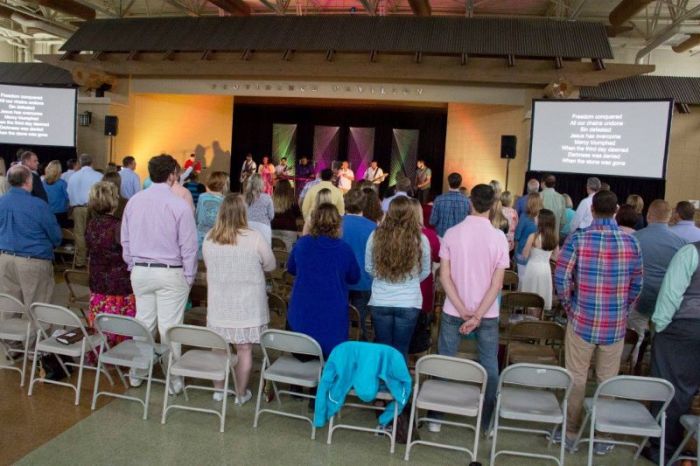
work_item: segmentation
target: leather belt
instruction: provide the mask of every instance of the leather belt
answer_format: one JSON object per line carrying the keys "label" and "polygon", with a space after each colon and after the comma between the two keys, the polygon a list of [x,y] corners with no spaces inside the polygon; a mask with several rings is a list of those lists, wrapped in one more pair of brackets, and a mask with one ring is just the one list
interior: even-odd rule
{"label": "leather belt", "polygon": [[181,265],[171,265],[159,263],[146,263],[138,262],[134,264],[137,266],[151,268],[163,268],[174,269],[183,268],[183,266]]}

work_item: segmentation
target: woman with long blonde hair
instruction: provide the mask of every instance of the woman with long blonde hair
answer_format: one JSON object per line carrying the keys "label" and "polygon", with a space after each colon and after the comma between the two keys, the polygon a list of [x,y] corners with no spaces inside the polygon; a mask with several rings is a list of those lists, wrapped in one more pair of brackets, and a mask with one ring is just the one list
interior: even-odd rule
{"label": "woman with long blonde hair", "polygon": [[356,284],[360,279],[360,269],[351,247],[341,239],[341,217],[336,207],[330,203],[321,203],[315,208],[312,215],[309,234],[301,237],[296,243],[288,259],[287,272],[295,277],[288,310],[288,323],[291,330],[309,335],[318,341],[323,351],[324,357],[328,356],[334,347],[348,339],[349,318],[348,309],[349,290],[348,285]]}
{"label": "woman with long blonde hair", "polygon": [[285,243],[289,252],[298,238],[298,221],[302,216],[301,211],[296,201],[293,188],[289,180],[283,179],[276,184],[272,198],[275,214],[271,224],[272,230],[272,236],[281,239]]}
{"label": "woman with long blonde hair", "polygon": [[271,196],[264,191],[263,182],[261,175],[255,174],[248,178],[245,191],[245,202],[247,209],[248,222],[250,227],[259,231],[267,240],[271,245],[271,222],[275,216],[273,202]]}
{"label": "woman with long blonde hair", "polygon": [[[252,367],[252,347],[260,342],[260,335],[267,327],[269,320],[266,289],[265,273],[275,269],[276,262],[269,243],[259,232],[249,227],[247,220],[246,205],[241,194],[233,193],[225,196],[220,206],[215,223],[203,242],[202,253],[207,270],[207,326],[235,346],[238,360],[235,369],[238,393],[235,404],[243,405],[253,396],[247,388]],[[223,401],[223,392],[215,392],[213,396],[216,401]],[[215,382],[215,388],[223,389],[223,382]]]}
{"label": "woman with long blonde hair", "polygon": [[404,196],[400,196],[393,199],[383,220],[369,238],[366,249],[365,266],[368,273],[374,277],[371,298],[369,303],[375,331],[375,342],[391,345],[406,356],[422,304],[420,284],[431,272],[429,240],[421,233],[421,220],[410,199]]}
{"label": "woman with long blonde hair", "polygon": [[67,228],[72,227],[72,223],[68,218],[69,200],[67,190],[67,183],[61,178],[62,170],[60,161],[56,160],[52,160],[45,168],[45,175],[42,183],[46,192],[50,209],[55,216],[59,224],[63,228]]}

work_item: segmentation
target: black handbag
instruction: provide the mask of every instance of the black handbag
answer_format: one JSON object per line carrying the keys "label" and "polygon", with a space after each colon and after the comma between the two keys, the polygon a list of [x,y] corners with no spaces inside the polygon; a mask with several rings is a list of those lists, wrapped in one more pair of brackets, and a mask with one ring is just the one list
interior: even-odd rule
{"label": "black handbag", "polygon": [[[59,358],[65,362],[65,359],[58,355],[54,354],[45,354],[40,357],[39,363],[42,376],[44,378],[55,381],[60,381],[66,378],[66,374],[60,364]],[[73,371],[70,366],[65,366],[69,373]]]}

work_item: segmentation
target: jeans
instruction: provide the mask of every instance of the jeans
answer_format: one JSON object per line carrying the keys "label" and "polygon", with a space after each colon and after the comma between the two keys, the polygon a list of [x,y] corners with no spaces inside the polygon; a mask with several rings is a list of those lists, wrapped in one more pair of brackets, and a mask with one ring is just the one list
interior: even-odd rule
{"label": "jeans", "polygon": [[[477,339],[479,362],[487,372],[487,383],[482,418],[482,430],[486,431],[489,426],[495,403],[499,378],[498,352],[499,334],[498,318],[483,318],[479,327],[474,330]],[[459,328],[464,321],[461,318],[442,313],[441,320],[441,325],[438,343],[438,354],[448,356],[453,356],[457,353],[462,336],[459,332]]]}
{"label": "jeans", "polygon": [[367,341],[366,323],[369,310],[368,303],[371,296],[371,291],[369,290],[358,291],[354,290],[349,290],[349,300],[352,305],[356,307],[360,315],[360,323],[361,341]]}
{"label": "jeans", "polygon": [[375,342],[388,345],[393,347],[403,354],[406,359],[409,347],[419,313],[421,309],[415,308],[370,306],[370,309],[375,332]]}

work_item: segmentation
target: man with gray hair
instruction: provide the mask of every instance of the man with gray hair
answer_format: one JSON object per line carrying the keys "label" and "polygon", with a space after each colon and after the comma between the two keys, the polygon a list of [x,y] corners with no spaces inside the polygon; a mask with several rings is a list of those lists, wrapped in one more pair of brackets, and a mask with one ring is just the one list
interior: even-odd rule
{"label": "man with gray hair", "polygon": [[103,175],[92,168],[92,157],[87,154],[81,154],[79,159],[80,169],[70,177],[67,188],[72,215],[74,222],[75,248],[75,267],[84,267],[86,264],[86,259],[87,253],[85,239],[85,234],[87,223],[87,205],[90,191],[93,185],[102,180]]}
{"label": "man with gray hair", "polygon": [[588,177],[586,186],[588,196],[581,201],[577,209],[571,224],[570,231],[572,233],[578,229],[584,229],[589,227],[593,221],[593,217],[591,209],[593,197],[595,194],[601,190],[602,184],[599,178],[595,177]]}
{"label": "man with gray hair", "polygon": [[61,230],[47,203],[32,195],[33,179],[31,169],[22,165],[15,165],[8,170],[7,179],[11,189],[0,199],[0,292],[13,296],[28,306],[35,302],[50,302],[54,285],[53,267],[52,263],[54,248],[61,244],[62,237]]}
{"label": "man with gray hair", "polygon": [[519,197],[515,205],[516,210],[519,218],[527,214],[526,209],[528,195],[532,193],[539,193],[540,184],[537,179],[531,178],[527,183],[527,192],[524,196]]}

